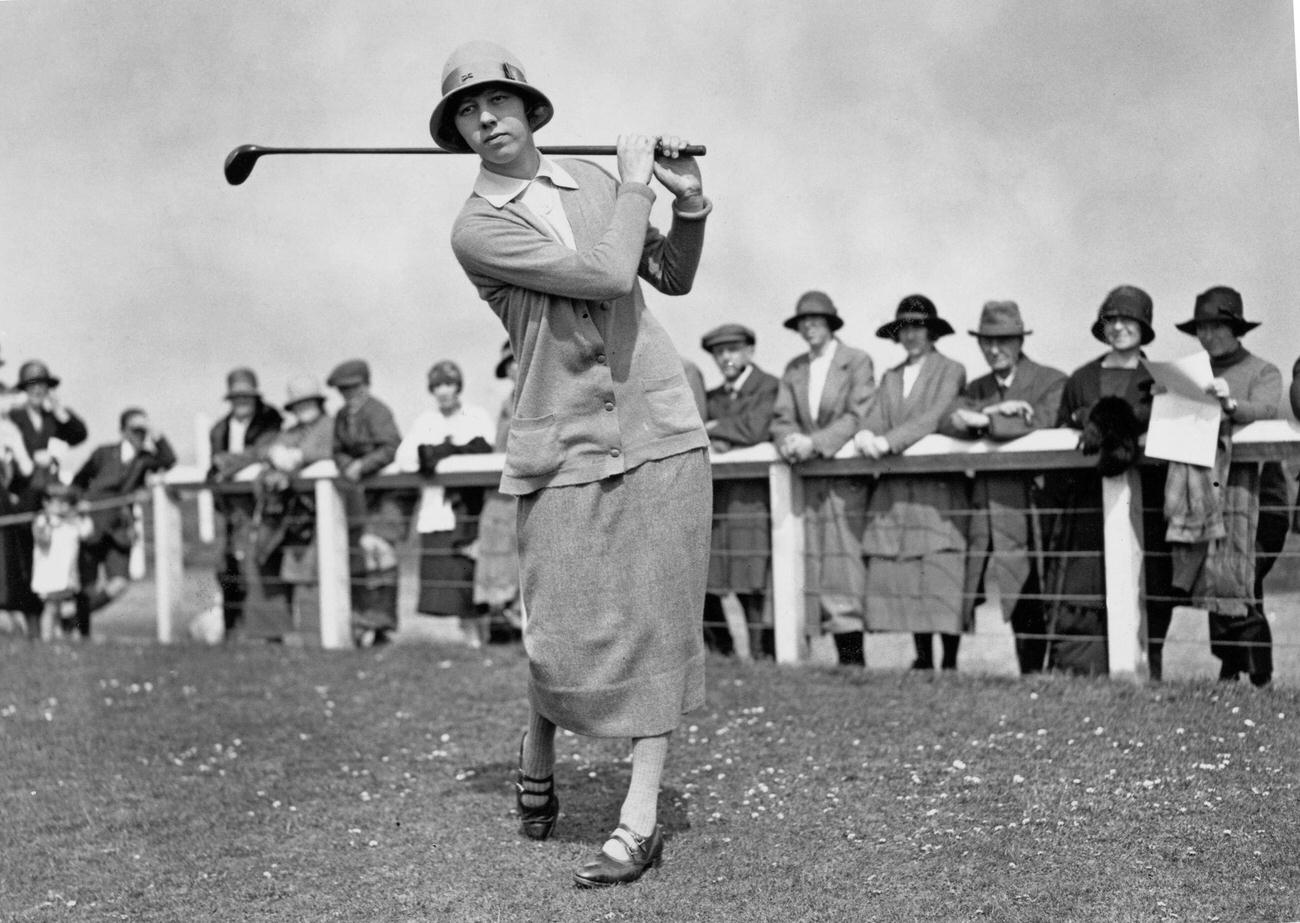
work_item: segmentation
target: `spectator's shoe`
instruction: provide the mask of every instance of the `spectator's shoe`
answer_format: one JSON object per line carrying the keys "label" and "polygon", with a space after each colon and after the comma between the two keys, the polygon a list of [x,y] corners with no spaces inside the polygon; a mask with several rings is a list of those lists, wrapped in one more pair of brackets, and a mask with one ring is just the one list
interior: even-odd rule
{"label": "spectator's shoe", "polygon": [[649,869],[659,864],[662,857],[663,839],[661,829],[658,825],[648,837],[641,837],[621,823],[610,837],[624,843],[630,855],[628,860],[615,859],[602,850],[574,871],[574,882],[579,888],[604,887],[635,882]]}
{"label": "spectator's shoe", "polygon": [[[516,772],[516,798],[520,821],[520,831],[526,836],[535,840],[544,840],[550,837],[557,823],[559,812],[559,802],[554,790],[554,775],[539,779],[527,776],[523,772],[523,755],[525,734],[521,738],[519,748],[519,766]],[[530,806],[525,804],[524,799],[525,794],[535,797],[545,797],[546,801],[541,806]],[[539,791],[526,788],[525,783],[544,787]]]}

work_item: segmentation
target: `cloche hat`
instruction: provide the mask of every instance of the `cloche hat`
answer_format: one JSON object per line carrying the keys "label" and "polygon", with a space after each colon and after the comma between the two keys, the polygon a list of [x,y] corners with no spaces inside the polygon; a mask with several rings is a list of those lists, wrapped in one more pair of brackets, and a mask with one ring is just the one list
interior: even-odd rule
{"label": "cloche hat", "polygon": [[820,291],[813,290],[805,293],[798,299],[795,314],[786,320],[783,325],[790,330],[797,330],[799,322],[803,317],[818,316],[825,317],[832,333],[841,328],[844,322],[838,314],[836,307],[828,295]]}
{"label": "cloche hat", "polygon": [[1113,317],[1129,318],[1138,322],[1141,328],[1141,345],[1146,345],[1154,340],[1155,334],[1152,326],[1153,316],[1153,303],[1150,295],[1138,287],[1129,285],[1121,285],[1112,290],[1107,296],[1099,310],[1098,316],[1091,329],[1093,336],[1101,342],[1106,342],[1104,331],[1106,320]]}
{"label": "cloche hat", "polygon": [[1203,322],[1222,322],[1231,328],[1235,336],[1239,336],[1259,326],[1261,322],[1245,320],[1242,297],[1236,290],[1225,286],[1215,286],[1197,296],[1192,319],[1175,325],[1178,330],[1195,336],[1197,324]]}
{"label": "cloche hat", "polygon": [[530,128],[535,132],[551,120],[554,112],[551,102],[540,90],[528,83],[521,62],[508,50],[494,43],[483,41],[470,41],[453,51],[443,68],[441,82],[442,97],[434,109],[430,121],[430,132],[436,143],[446,150],[467,154],[471,149],[454,124],[454,108],[449,104],[463,91],[486,84],[499,84],[509,88],[523,98]]}
{"label": "cloche hat", "polygon": [[309,401],[314,400],[324,403],[326,399],[319,381],[314,375],[304,374],[295,377],[287,383],[285,408],[291,410],[295,405]]}
{"label": "cloche hat", "polygon": [[22,390],[32,384],[43,383],[52,388],[59,386],[60,379],[52,374],[46,364],[39,360],[28,360],[20,366],[16,388]]}
{"label": "cloche hat", "polygon": [[256,374],[251,368],[241,367],[232,370],[227,376],[227,391],[224,399],[229,400],[238,397],[249,397],[260,398],[260,390]]}

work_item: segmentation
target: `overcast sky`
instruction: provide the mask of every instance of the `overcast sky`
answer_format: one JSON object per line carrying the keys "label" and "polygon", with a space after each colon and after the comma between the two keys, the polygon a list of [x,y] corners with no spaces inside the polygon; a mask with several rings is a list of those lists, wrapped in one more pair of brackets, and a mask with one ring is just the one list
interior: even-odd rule
{"label": "overcast sky", "polygon": [[[265,158],[244,186],[227,186],[220,165],[236,144],[424,146],[442,64],[456,44],[481,37],[509,46],[557,107],[541,143],[612,143],[621,130],[677,133],[709,146],[702,173],[715,207],[695,292],[683,298],[647,297],[683,353],[718,378],[698,339],[712,325],[740,320],[758,331],[758,363],[777,373],[802,343],[781,325],[805,289],[827,290],[847,319],[841,338],[872,353],[879,371],[902,360],[899,348],[873,336],[904,294],[925,292],[960,332],[939,345],[978,375],[984,368],[969,330],[986,299],[1017,299],[1031,327],[1029,354],[1070,371],[1103,350],[1087,331],[1107,290],[1122,282],[1144,286],[1156,300],[1156,359],[1185,355],[1197,344],[1172,326],[1190,316],[1195,294],[1216,283],[1237,287],[1259,328],[1245,342],[1288,374],[1300,351],[1300,160],[1292,6],[1290,0],[1091,0],[898,0],[894,2],[523,2],[208,0],[0,1],[0,357],[0,380],[12,384],[21,360],[41,356],[63,377],[63,400],[87,417],[94,442],[114,439],[118,409],[133,402],[150,407],[185,459],[192,458],[194,414],[221,415],[225,373],[234,365],[254,366],[270,399],[281,401],[286,378],[361,355],[375,368],[374,390],[406,425],[429,404],[422,377],[434,360],[453,357],[466,368],[468,399],[496,409],[500,394],[490,376],[504,334],[450,255],[448,231],[477,171],[473,158]],[[666,195],[655,219],[667,223]]]}

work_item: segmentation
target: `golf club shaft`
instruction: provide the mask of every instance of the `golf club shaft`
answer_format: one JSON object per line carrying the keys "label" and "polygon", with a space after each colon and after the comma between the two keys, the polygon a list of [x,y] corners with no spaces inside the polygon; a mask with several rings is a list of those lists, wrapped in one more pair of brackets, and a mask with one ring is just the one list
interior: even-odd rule
{"label": "golf club shaft", "polygon": [[[310,154],[338,155],[367,154],[441,155],[458,153],[438,148],[379,148],[269,147],[247,144],[234,148],[226,158],[224,170],[227,181],[232,185],[242,184],[247,178],[260,157],[269,155]],[[560,156],[612,156],[618,152],[614,145],[574,145],[570,146],[542,146],[537,149],[544,154]],[[689,145],[680,150],[683,156],[705,156],[706,148],[701,145]]]}

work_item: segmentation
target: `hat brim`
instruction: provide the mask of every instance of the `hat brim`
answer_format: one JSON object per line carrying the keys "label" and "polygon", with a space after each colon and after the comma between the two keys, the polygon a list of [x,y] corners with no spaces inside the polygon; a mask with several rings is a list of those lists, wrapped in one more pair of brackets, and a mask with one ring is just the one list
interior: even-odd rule
{"label": "hat brim", "polygon": [[843,326],[844,322],[842,318],[837,315],[819,312],[805,312],[793,316],[785,321],[783,326],[791,330],[797,331],[800,319],[811,317],[820,317],[826,320],[831,331],[833,332],[838,330]]}
{"label": "hat brim", "polygon": [[529,126],[532,131],[537,131],[551,120],[554,114],[553,106],[545,94],[528,84],[497,75],[465,83],[445,95],[434,108],[430,120],[430,132],[433,139],[444,150],[460,153],[471,153],[472,149],[455,126],[454,102],[466,92],[489,85],[503,86],[518,94],[524,101],[525,109],[529,114]]}
{"label": "hat brim", "polygon": [[[1217,318],[1213,321],[1224,323],[1232,329],[1235,336],[1239,336],[1260,326],[1261,322],[1253,321],[1248,321],[1244,319]],[[1194,319],[1175,324],[1175,328],[1184,333],[1191,335],[1196,335],[1196,328],[1200,321]]]}
{"label": "hat brim", "polygon": [[17,385],[18,390],[24,390],[31,385],[36,384],[45,384],[50,388],[58,387],[61,381],[58,377],[52,376],[39,376],[20,381]]}
{"label": "hat brim", "polygon": [[285,409],[292,411],[293,408],[305,403],[312,402],[318,402],[322,405],[326,403],[326,397],[322,394],[314,394],[312,395],[300,396],[284,404]]}
{"label": "hat brim", "polygon": [[261,397],[260,391],[256,390],[232,390],[225,393],[224,400],[230,400],[243,397],[248,397],[260,399]]}
{"label": "hat brim", "polygon": [[896,319],[885,324],[878,328],[876,332],[877,337],[894,341],[898,341],[898,332],[905,326],[913,326],[924,327],[930,330],[932,338],[936,340],[944,336],[952,334],[956,331],[946,320],[936,317],[920,321],[916,320],[902,321]]}
{"label": "hat brim", "polygon": [[971,330],[967,332],[973,337],[999,338],[1007,338],[1028,336],[1034,331],[1025,329],[1023,330]]}
{"label": "hat brim", "polygon": [[[1109,315],[1113,316],[1122,316],[1139,324],[1141,331],[1140,345],[1146,346],[1155,340],[1155,333],[1152,327],[1142,320],[1121,315]],[[1092,326],[1091,330],[1093,337],[1104,344],[1109,345],[1104,335],[1104,328],[1107,317],[1101,317],[1096,320]]]}

